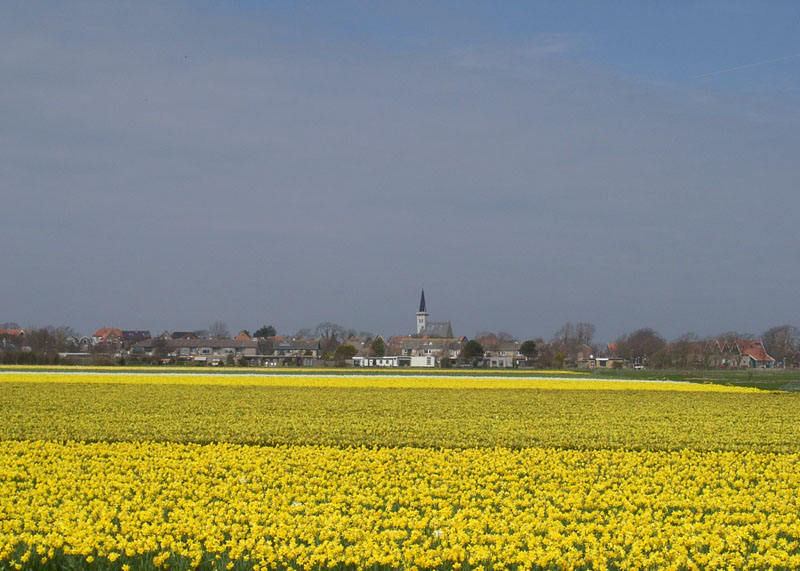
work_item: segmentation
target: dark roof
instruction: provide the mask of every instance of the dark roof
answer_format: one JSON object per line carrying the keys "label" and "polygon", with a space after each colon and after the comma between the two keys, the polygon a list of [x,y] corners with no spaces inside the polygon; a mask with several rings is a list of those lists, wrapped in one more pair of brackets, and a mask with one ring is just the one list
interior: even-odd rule
{"label": "dark roof", "polygon": [[293,339],[288,342],[288,347],[292,350],[313,350],[318,349],[320,345],[320,341],[317,339]]}
{"label": "dark roof", "polygon": [[451,325],[449,321],[444,322],[428,322],[426,327],[417,335],[422,337],[441,338],[452,338],[453,334]]}
{"label": "dark roof", "polygon": [[138,340],[147,339],[151,337],[150,331],[145,330],[123,330],[122,333],[123,338],[127,341],[134,340]]}
{"label": "dark roof", "polygon": [[171,334],[171,339],[197,339],[197,335],[193,332],[189,331],[176,331]]}
{"label": "dark roof", "polygon": [[426,306],[424,292],[424,288],[421,293],[419,308],[418,312],[421,313],[425,313],[426,311]]}
{"label": "dark roof", "polygon": [[[171,349],[184,348],[198,348],[202,347],[221,348],[257,348],[258,345],[256,341],[250,340],[218,339],[164,339],[166,348]],[[150,347],[154,345],[155,340],[148,339],[137,343],[134,346]]]}

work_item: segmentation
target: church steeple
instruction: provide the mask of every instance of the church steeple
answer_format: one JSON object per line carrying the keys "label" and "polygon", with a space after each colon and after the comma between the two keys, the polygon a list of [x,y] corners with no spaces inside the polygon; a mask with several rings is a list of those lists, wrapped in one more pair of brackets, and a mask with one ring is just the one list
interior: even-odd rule
{"label": "church steeple", "polygon": [[417,334],[421,334],[425,330],[427,326],[427,319],[428,313],[426,310],[426,306],[424,292],[423,288],[421,295],[419,309],[416,315],[417,321]]}

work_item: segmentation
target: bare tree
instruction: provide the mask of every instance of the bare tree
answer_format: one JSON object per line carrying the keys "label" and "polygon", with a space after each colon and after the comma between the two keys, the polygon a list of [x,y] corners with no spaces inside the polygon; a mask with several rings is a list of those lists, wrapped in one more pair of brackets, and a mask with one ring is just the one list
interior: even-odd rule
{"label": "bare tree", "polygon": [[587,345],[591,345],[596,329],[594,324],[587,322],[578,322],[575,326],[575,339],[577,344]]}
{"label": "bare tree", "polygon": [[767,352],[770,356],[774,357],[777,361],[785,363],[793,358],[800,348],[800,330],[796,327],[788,324],[771,328],[762,334],[762,341]]}
{"label": "bare tree", "polygon": [[53,333],[55,340],[55,346],[58,351],[63,351],[74,350],[76,341],[80,336],[76,330],[68,326],[59,326],[54,329]]}
{"label": "bare tree", "polygon": [[680,336],[667,345],[663,351],[664,355],[662,366],[680,367],[703,366],[705,358],[702,348],[704,344],[700,342],[699,338],[694,332],[689,332]]}
{"label": "bare tree", "polygon": [[551,348],[554,354],[562,354],[562,360],[565,359],[572,363],[582,349],[582,346],[590,346],[595,332],[595,327],[592,323],[586,322],[579,322],[574,325],[570,322],[567,322],[555,333],[551,342]]}
{"label": "bare tree", "polygon": [[341,326],[335,323],[329,322],[322,322],[317,325],[314,332],[315,336],[319,338],[322,350],[333,351],[339,346],[341,340],[345,338],[346,330]]}
{"label": "bare tree", "polygon": [[229,338],[230,334],[226,323],[222,321],[216,321],[209,326],[209,332],[211,337],[215,339]]}
{"label": "bare tree", "polygon": [[560,329],[556,331],[551,342],[555,345],[558,345],[560,349],[565,349],[574,342],[575,332],[572,322],[566,322]]}
{"label": "bare tree", "polygon": [[618,347],[617,352],[619,355],[632,361],[636,364],[643,364],[666,346],[666,341],[657,332],[650,328],[642,328],[619,338],[616,342]]}
{"label": "bare tree", "polygon": [[534,339],[537,354],[536,356],[537,366],[544,368],[548,368],[554,366],[554,356],[556,352],[553,347],[553,345],[546,342],[542,338],[538,338]]}

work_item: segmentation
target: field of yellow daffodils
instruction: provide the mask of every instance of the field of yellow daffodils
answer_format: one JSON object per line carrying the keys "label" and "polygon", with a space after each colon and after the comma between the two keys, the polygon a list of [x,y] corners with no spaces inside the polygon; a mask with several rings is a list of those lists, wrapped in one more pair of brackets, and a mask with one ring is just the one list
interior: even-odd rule
{"label": "field of yellow daffodils", "polygon": [[269,376],[0,373],[0,569],[278,569],[339,569],[722,568],[800,568],[800,395],[706,385],[582,380]]}

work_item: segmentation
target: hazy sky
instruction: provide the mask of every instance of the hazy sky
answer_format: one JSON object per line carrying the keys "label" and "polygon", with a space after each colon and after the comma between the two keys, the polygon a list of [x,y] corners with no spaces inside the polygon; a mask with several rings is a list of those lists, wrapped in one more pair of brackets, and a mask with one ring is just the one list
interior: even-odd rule
{"label": "hazy sky", "polygon": [[797,222],[800,205],[800,6],[797,2],[421,3],[103,2],[46,3],[6,1],[0,8],[0,320],[30,325],[68,324],[87,334],[104,325],[153,331],[204,328],[221,319],[234,331],[270,323],[286,334],[325,320],[386,335],[412,332],[420,288],[424,286],[431,320],[451,320],[456,334],[472,336],[479,330],[506,330],[522,338],[549,336],[566,321],[592,321],[602,341],[646,325],[671,338],[690,330],[704,336],[734,329],[755,332],[786,322],[800,324],[800,229]]}

